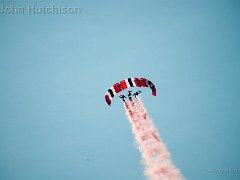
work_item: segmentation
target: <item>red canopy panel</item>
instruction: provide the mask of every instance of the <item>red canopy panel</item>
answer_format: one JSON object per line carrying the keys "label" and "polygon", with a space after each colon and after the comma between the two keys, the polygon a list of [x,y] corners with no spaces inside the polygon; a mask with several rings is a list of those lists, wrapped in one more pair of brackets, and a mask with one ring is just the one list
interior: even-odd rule
{"label": "red canopy panel", "polygon": [[113,87],[116,93],[118,93],[122,91],[122,88],[120,84],[118,83],[117,83],[113,85]]}
{"label": "red canopy panel", "polygon": [[111,105],[111,101],[109,95],[106,94],[105,97],[105,99],[108,105]]}
{"label": "red canopy panel", "polygon": [[156,89],[154,85],[152,88],[152,95],[155,96],[156,96]]}
{"label": "red canopy panel", "polygon": [[145,78],[140,78],[141,87],[148,87],[148,86],[147,82]]}
{"label": "red canopy panel", "polygon": [[128,88],[127,84],[125,80],[121,80],[123,81],[120,81],[120,83],[122,90],[124,90]]}
{"label": "red canopy panel", "polygon": [[141,87],[141,83],[139,79],[138,78],[134,78],[134,81],[137,87]]}

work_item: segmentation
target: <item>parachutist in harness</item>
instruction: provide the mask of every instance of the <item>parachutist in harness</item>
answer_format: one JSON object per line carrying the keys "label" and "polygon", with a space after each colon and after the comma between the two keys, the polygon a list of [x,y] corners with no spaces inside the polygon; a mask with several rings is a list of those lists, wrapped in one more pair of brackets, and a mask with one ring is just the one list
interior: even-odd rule
{"label": "parachutist in harness", "polygon": [[121,95],[119,97],[125,102],[126,95],[125,97],[125,95]]}
{"label": "parachutist in harness", "polygon": [[128,93],[128,97],[131,102],[132,99],[132,92],[131,94],[132,91],[133,90],[127,92],[130,92]]}
{"label": "parachutist in harness", "polygon": [[140,90],[133,94],[134,97],[136,98],[136,96],[137,96],[142,92]]}

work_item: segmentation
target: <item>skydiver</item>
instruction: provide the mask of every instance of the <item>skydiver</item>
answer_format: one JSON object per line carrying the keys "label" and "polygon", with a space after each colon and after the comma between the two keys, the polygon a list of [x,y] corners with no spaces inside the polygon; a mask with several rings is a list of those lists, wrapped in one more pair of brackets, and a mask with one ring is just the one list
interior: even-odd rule
{"label": "skydiver", "polygon": [[129,92],[128,95],[129,96],[133,95],[132,94],[131,92],[133,91],[131,90],[129,91],[127,92]]}
{"label": "skydiver", "polygon": [[139,93],[137,92],[132,95],[136,98],[137,95],[138,97]]}
{"label": "skydiver", "polygon": [[125,102],[126,95],[125,97],[125,95],[121,95],[119,97]]}
{"label": "skydiver", "polygon": [[137,92],[132,95],[136,98],[136,96],[138,96],[141,92],[139,89]]}
{"label": "skydiver", "polygon": [[131,102],[132,98],[132,96],[131,98],[132,94],[132,92],[131,94],[132,90],[127,92],[130,92],[128,93],[128,97]]}

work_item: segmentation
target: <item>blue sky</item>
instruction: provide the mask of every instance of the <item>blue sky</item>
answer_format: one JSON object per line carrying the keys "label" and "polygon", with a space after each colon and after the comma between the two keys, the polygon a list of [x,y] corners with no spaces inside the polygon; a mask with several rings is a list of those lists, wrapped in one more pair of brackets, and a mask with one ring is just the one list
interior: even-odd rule
{"label": "blue sky", "polygon": [[115,179],[138,180],[145,179],[140,161],[140,155],[135,145],[130,126],[125,116],[123,106],[120,100],[116,98],[111,107],[107,106],[104,100],[104,93],[112,84],[128,77],[145,77],[153,81],[158,91],[157,97],[152,97],[150,92],[146,91],[141,96],[163,139],[172,155],[173,161],[187,179],[221,180],[226,179],[240,179],[240,173],[209,173],[207,169],[230,168],[240,168],[239,125],[240,59],[239,51],[240,45],[239,31],[240,5],[238,1],[231,0],[191,1],[162,0],[158,1],[78,1],[74,0],[61,1],[1,1],[0,5],[8,6],[12,5],[27,8],[28,4],[39,6],[61,5],[67,7],[81,7],[81,14],[0,14],[0,83],[0,179],[17,180],[64,180],[68,179],[97,180]]}

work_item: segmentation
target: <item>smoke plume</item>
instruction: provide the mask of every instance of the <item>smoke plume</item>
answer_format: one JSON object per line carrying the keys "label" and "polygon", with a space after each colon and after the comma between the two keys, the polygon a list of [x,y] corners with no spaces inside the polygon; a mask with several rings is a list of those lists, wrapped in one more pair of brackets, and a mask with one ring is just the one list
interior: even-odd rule
{"label": "smoke plume", "polygon": [[180,180],[184,179],[181,174],[179,170],[173,165],[170,158],[170,154],[167,149],[160,136],[152,121],[149,117],[147,111],[139,97],[136,97],[137,106],[133,100],[128,101],[130,102],[124,101],[124,105],[128,119],[132,127],[132,133],[134,134],[136,143],[137,144],[142,157],[142,162],[145,168],[145,174],[149,180]]}

